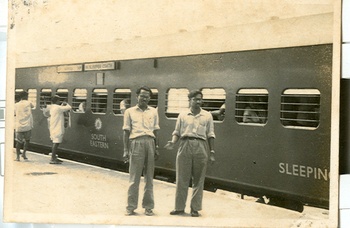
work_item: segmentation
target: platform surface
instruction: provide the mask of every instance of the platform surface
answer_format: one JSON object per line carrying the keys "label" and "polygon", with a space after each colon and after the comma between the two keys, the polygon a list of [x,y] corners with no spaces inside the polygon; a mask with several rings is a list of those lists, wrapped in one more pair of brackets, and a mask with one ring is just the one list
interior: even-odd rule
{"label": "platform surface", "polygon": [[[28,161],[13,161],[5,163],[14,171],[5,175],[5,193],[4,197],[5,211],[4,221],[20,223],[85,224],[99,224],[128,226],[132,225],[163,226],[247,227],[325,227],[329,225],[329,210],[306,206],[302,213],[273,206],[256,203],[256,198],[246,196],[242,200],[239,194],[218,189],[215,193],[205,191],[203,201],[203,209],[199,218],[192,218],[189,213],[189,206],[187,206],[185,215],[179,216],[173,216],[168,213],[174,208],[175,194],[175,184],[154,180],[155,203],[154,216],[146,216],[141,206],[143,188],[144,184],[142,179],[140,186],[139,208],[136,216],[125,216],[125,212],[128,182],[128,173],[120,172],[79,163],[63,159],[63,163],[59,165],[49,164],[49,156],[28,152]],[[190,205],[190,196],[186,205]],[[192,192],[189,188],[189,197]],[[15,154],[13,150],[13,159]]]}

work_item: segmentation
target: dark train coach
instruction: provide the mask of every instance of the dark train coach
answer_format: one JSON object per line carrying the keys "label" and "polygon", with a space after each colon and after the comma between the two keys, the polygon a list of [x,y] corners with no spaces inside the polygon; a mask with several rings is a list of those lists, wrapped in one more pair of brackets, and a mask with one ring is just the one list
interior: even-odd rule
{"label": "dark train coach", "polygon": [[[57,94],[72,105],[71,118],[71,127],[67,129],[60,149],[67,153],[110,161],[116,165],[122,165],[123,146],[122,142],[123,106],[136,104],[136,89],[143,84],[149,86],[153,92],[150,105],[157,108],[160,120],[160,147],[164,146],[171,137],[178,113],[188,107],[188,94],[190,90],[199,89],[204,93],[203,109],[212,112],[215,124],[216,164],[208,166],[207,182],[214,186],[227,188],[240,193],[259,197],[264,196],[286,202],[297,202],[327,208],[329,207],[331,114],[332,62],[332,44],[221,53],[140,59],[122,60],[108,59],[102,62],[74,63],[67,65],[17,68],[15,82],[16,92],[24,90],[29,92],[29,98],[35,105],[33,112],[35,126],[32,135],[31,144],[49,149],[51,145],[46,118],[42,112],[43,105],[50,104],[50,97]],[[157,173],[175,174],[176,151],[160,150],[161,155],[156,164]],[[248,113],[254,117],[248,119]]]}

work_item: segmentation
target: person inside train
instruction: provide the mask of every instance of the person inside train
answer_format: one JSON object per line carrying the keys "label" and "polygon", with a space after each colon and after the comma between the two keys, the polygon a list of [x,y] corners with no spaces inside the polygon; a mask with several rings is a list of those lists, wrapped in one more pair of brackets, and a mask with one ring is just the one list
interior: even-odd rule
{"label": "person inside train", "polygon": [[75,112],[84,113],[85,113],[86,107],[86,101],[82,101],[79,105],[77,111]]}
{"label": "person inside train", "polygon": [[145,213],[148,217],[154,215],[153,211],[154,207],[153,180],[155,165],[155,160],[159,157],[158,148],[158,140],[159,120],[158,113],[156,109],[148,105],[152,94],[150,87],[142,86],[136,91],[137,99],[137,105],[126,110],[124,114],[123,133],[124,155],[123,153],[124,162],[129,162],[129,183],[127,203],[126,211],[126,215],[134,215],[138,205],[139,186],[142,173],[144,173],[145,186],[142,203],[142,207],[145,208]]}
{"label": "person inside train", "polygon": [[204,184],[208,158],[212,164],[215,162],[214,140],[215,138],[213,117],[210,113],[201,108],[203,96],[202,92],[198,90],[190,92],[188,96],[190,105],[189,109],[180,113],[177,119],[174,132],[173,130],[172,139],[165,145],[165,149],[172,150],[177,141],[180,141],[176,159],[176,186],[175,209],[169,213],[172,215],[181,215],[185,213],[185,208],[187,199],[188,189],[191,179],[192,181],[191,214],[192,217],[196,217],[200,216],[198,211],[202,210],[202,204]]}
{"label": "person inside train", "polygon": [[250,97],[244,110],[243,117],[243,123],[261,123],[261,124],[266,122],[266,118],[264,114],[264,112],[258,110],[260,105],[256,104],[256,100],[251,97]]}
{"label": "person inside train", "polygon": [[126,109],[130,108],[130,98],[127,98],[123,99],[120,103],[120,110],[121,114],[124,114]]}
{"label": "person inside train", "polygon": [[58,95],[56,95],[51,98],[52,104],[43,109],[43,112],[45,116],[49,116],[50,120],[49,123],[49,127],[50,137],[53,143],[52,147],[50,164],[61,164],[62,161],[57,158],[57,150],[60,143],[62,143],[63,138],[65,131],[65,117],[64,113],[68,111],[72,108],[66,101],[60,102],[60,98]]}
{"label": "person inside train", "polygon": [[20,150],[23,144],[23,151],[22,156],[24,160],[27,160],[26,154],[27,148],[29,144],[31,136],[31,131],[33,127],[33,123],[32,108],[34,108],[34,105],[29,101],[28,100],[28,94],[26,91],[22,91],[19,96],[20,100],[19,102],[15,103],[14,107],[15,123],[15,130],[16,136],[15,134],[16,146],[16,161],[20,161],[20,154],[21,154]]}

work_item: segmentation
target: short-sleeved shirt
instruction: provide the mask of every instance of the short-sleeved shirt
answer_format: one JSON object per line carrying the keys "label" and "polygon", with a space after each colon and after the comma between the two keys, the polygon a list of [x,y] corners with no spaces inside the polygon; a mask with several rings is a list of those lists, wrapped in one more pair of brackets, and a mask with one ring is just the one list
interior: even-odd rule
{"label": "short-sleeved shirt", "polygon": [[152,131],[158,130],[160,129],[159,124],[159,119],[157,110],[155,108],[148,106],[144,111],[137,106],[135,106],[126,110],[124,114],[124,119],[123,130],[127,130],[131,132],[129,138],[132,139],[142,136],[147,136],[147,135],[155,138],[154,132]]}
{"label": "short-sleeved shirt", "polygon": [[212,115],[209,112],[202,109],[201,110],[199,114],[195,115],[190,110],[182,112],[181,112],[178,117],[173,135],[177,135],[181,138],[186,137],[194,137],[206,140],[209,138],[215,138],[214,128],[214,124]]}
{"label": "short-sleeved shirt", "polygon": [[23,132],[31,130],[33,128],[33,124],[32,109],[34,107],[31,102],[30,102],[27,100],[22,100],[14,104],[14,106],[15,122],[15,128],[16,132]]}

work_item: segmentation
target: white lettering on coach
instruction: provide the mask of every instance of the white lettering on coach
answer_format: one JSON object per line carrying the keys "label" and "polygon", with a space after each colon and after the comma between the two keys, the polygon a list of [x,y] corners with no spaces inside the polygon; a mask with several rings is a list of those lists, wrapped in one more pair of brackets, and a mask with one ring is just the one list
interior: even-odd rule
{"label": "white lettering on coach", "polygon": [[109,149],[109,146],[107,140],[107,136],[103,134],[91,134],[90,145],[92,147],[102,148],[105,149]]}
{"label": "white lettering on coach", "polygon": [[301,165],[285,163],[279,163],[279,173],[289,175],[315,179],[327,181],[329,180],[329,173],[327,169],[323,169],[316,167],[305,166]]}

